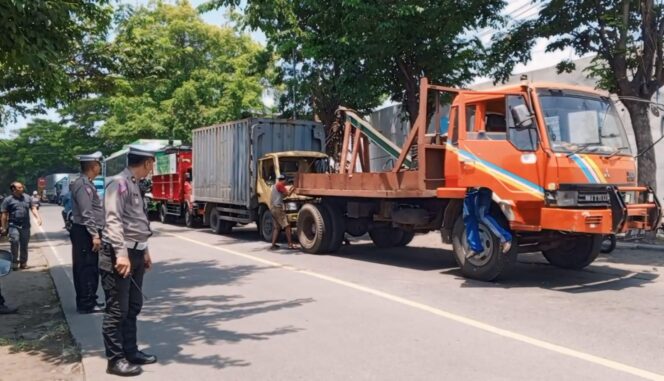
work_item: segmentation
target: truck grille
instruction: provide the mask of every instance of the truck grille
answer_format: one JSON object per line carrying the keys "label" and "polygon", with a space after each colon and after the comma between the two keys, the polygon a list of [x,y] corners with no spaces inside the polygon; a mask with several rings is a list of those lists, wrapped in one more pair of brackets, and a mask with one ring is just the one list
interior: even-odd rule
{"label": "truck grille", "polygon": [[578,204],[583,205],[606,205],[610,203],[610,197],[608,193],[578,193]]}

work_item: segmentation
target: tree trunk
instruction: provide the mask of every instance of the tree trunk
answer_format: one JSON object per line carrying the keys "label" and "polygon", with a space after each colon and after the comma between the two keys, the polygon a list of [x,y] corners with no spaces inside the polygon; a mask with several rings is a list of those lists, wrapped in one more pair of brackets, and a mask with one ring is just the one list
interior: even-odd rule
{"label": "tree trunk", "polygon": [[[638,154],[642,152],[649,147],[653,142],[649,114],[649,104],[640,102],[633,102],[625,100],[624,103],[629,112],[631,122],[633,127]],[[656,163],[655,148],[653,147],[642,155],[638,157],[638,179],[639,185],[644,185],[652,187],[655,191],[657,186],[656,177]]]}

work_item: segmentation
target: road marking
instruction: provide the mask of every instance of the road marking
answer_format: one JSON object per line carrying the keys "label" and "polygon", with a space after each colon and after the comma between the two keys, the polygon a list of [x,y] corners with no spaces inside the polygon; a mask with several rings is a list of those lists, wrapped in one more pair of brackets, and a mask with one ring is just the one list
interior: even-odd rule
{"label": "road marking", "polygon": [[159,232],[166,236],[170,236],[246,259],[303,274],[360,291],[427,312],[472,327],[507,338],[511,339],[563,355],[582,360],[611,369],[647,379],[657,381],[664,381],[664,375],[659,374],[625,364],[587,353],[562,346],[504,329],[450,312],[388,293],[330,276],[308,270],[299,269],[292,266],[268,260],[252,255],[198,241],[182,235],[163,232]]}
{"label": "road marking", "polygon": [[65,269],[65,264],[58,253],[57,250],[53,245],[51,241],[47,237],[46,233],[42,225],[37,225],[42,235],[44,241],[47,243],[51,250],[59,265],[62,266],[65,273],[68,279],[73,283],[73,279],[71,274],[70,273],[70,272]]}

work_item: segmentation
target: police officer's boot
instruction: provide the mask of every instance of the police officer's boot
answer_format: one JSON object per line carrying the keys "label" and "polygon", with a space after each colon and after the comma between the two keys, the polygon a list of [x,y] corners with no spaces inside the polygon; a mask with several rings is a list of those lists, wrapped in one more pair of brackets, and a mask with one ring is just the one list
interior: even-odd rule
{"label": "police officer's boot", "polygon": [[109,360],[106,372],[109,374],[125,377],[139,376],[142,372],[142,368],[138,365],[132,364],[125,359],[118,359],[120,360],[110,361]]}

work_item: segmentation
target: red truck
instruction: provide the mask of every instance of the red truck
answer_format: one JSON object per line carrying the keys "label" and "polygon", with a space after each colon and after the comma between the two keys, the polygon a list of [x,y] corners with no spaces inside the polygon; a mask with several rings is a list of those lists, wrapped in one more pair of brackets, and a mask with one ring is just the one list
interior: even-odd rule
{"label": "red truck", "polygon": [[156,155],[156,163],[152,180],[152,199],[157,205],[160,221],[164,223],[174,222],[183,219],[187,227],[194,227],[200,220],[199,213],[192,201],[192,151],[190,147],[180,146],[166,149]]}

